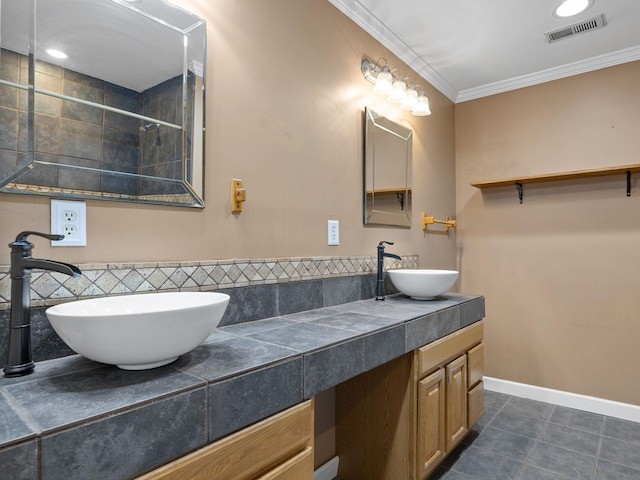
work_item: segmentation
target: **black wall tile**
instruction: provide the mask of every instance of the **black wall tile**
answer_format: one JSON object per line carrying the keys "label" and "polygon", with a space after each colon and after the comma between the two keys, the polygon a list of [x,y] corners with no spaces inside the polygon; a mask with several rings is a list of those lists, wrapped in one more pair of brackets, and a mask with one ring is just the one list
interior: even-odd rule
{"label": "black wall tile", "polygon": [[220,322],[220,326],[230,325],[262,318],[266,318],[278,315],[277,306],[278,284],[269,284],[267,285],[260,285],[237,288],[221,289],[220,292],[230,295],[230,302]]}
{"label": "black wall tile", "polygon": [[73,428],[42,437],[42,480],[84,480],[88,479],[117,480],[130,477],[184,455],[206,444],[206,391],[203,387],[195,390]]}
{"label": "black wall tile", "polygon": [[401,356],[406,353],[406,325],[402,324],[364,337],[364,370],[367,371],[390,361]]}
{"label": "black wall tile", "polygon": [[323,307],[323,280],[310,280],[308,281],[297,281],[278,284],[278,310],[279,315],[285,315],[302,311]]}
{"label": "black wall tile", "polygon": [[4,448],[0,448],[0,478],[11,480],[37,480],[37,441],[33,440],[28,442],[19,444]]}
{"label": "black wall tile", "polygon": [[347,276],[324,279],[323,282],[323,306],[331,306],[361,300],[361,295],[362,285],[360,276]]}
{"label": "black wall tile", "polygon": [[365,371],[364,362],[364,340],[361,338],[308,354],[303,356],[304,364],[304,389],[303,394],[305,399],[309,398]]}
{"label": "black wall tile", "polygon": [[302,361],[300,357],[295,359],[244,375],[213,384],[209,387],[211,408],[210,415],[210,441],[213,441],[294,405],[302,401]]}

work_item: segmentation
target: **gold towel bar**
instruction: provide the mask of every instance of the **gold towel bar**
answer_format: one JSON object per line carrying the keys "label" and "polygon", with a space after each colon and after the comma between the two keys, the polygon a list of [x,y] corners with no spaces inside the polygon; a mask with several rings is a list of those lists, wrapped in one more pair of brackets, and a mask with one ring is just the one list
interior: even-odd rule
{"label": "gold towel bar", "polygon": [[429,216],[424,212],[422,212],[422,229],[425,230],[427,229],[427,225],[436,223],[445,225],[445,232],[448,232],[451,227],[455,228],[457,224],[456,220],[451,219],[447,216],[445,216],[445,220],[436,220],[433,216]]}

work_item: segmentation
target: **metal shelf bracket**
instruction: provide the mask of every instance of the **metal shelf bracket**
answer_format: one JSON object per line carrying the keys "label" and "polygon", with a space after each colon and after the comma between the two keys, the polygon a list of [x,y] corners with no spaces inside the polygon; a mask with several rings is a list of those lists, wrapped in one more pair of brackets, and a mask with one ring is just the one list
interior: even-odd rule
{"label": "metal shelf bracket", "polygon": [[520,204],[523,204],[523,187],[522,183],[518,182],[515,182],[516,189],[518,193],[519,201]]}

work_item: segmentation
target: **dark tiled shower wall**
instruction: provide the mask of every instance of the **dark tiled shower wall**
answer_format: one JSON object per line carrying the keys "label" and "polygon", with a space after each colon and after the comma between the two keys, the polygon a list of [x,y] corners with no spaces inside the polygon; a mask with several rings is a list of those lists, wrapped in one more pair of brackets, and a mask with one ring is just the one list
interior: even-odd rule
{"label": "dark tiled shower wall", "polygon": [[[0,177],[4,177],[16,167],[19,153],[25,152],[26,142],[19,144],[18,137],[19,123],[21,132],[25,130],[27,123],[27,108],[26,97],[19,98],[25,102],[19,105],[18,89],[5,85],[0,85],[0,132]],[[26,79],[21,80],[21,74],[26,75],[28,66],[26,57],[4,49],[0,49],[0,76],[6,80],[18,84],[27,84]]]}
{"label": "dark tiled shower wall", "polygon": [[[159,130],[141,134],[140,142],[140,157],[139,174],[172,179],[182,179],[182,130],[173,129],[169,127],[160,126]],[[178,125],[182,125],[182,76],[180,75],[164,82],[143,92],[141,96],[143,115],[164,120]],[[179,193],[183,193],[183,188],[179,185],[141,180],[140,185],[140,195],[153,195]]]}
{"label": "dark tiled shower wall", "polygon": [[[182,170],[176,166],[182,158],[182,131],[161,127],[162,146],[155,146],[156,132],[141,134],[140,127],[148,123],[122,114],[42,94],[35,94],[33,123],[35,160],[55,164],[109,170],[117,172],[151,174],[173,172],[171,178],[181,178]],[[181,124],[181,75],[141,93],[44,62],[36,62],[35,81],[38,88],[135,113],[140,113],[172,123]],[[14,87],[0,86],[0,121],[3,127],[0,136],[0,175],[4,176],[18,165],[26,161],[25,154],[30,150],[28,138],[29,126],[27,93]],[[19,178],[19,183],[132,195],[140,194],[138,180],[108,173],[60,168],[54,165],[39,165]],[[28,58],[3,49],[0,56],[0,76],[21,85],[28,83]],[[140,150],[155,159],[155,163],[141,159]],[[170,158],[162,164],[157,158]],[[165,193],[148,190],[145,194]]]}
{"label": "dark tiled shower wall", "polygon": [[[375,297],[376,275],[368,274],[303,281],[299,281],[223,289],[218,291],[229,294],[231,298],[229,305],[219,325],[225,326],[325,307],[371,298]],[[32,347],[34,360],[39,361],[67,356],[75,353],[57,336],[45,316],[46,307],[31,308],[32,336]],[[10,310],[0,311],[0,365],[4,366],[7,357]],[[397,292],[387,278],[385,290],[389,293]]]}

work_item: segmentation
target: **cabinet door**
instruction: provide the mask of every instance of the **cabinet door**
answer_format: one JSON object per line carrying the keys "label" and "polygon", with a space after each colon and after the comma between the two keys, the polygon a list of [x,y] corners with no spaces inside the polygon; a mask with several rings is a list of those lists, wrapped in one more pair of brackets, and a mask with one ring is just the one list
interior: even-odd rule
{"label": "cabinet door", "polygon": [[447,425],[446,442],[446,451],[449,452],[463,439],[467,432],[467,359],[466,355],[462,355],[445,366],[446,374],[446,421]]}
{"label": "cabinet door", "polygon": [[424,479],[437,467],[444,457],[445,453],[445,372],[442,368],[418,382],[418,416],[417,449],[417,471],[419,479]]}
{"label": "cabinet door", "polygon": [[484,371],[484,347],[482,342],[480,344],[470,350],[467,355],[468,357],[468,387],[471,388],[483,379]]}
{"label": "cabinet door", "polygon": [[468,392],[468,428],[471,428],[480,418],[484,413],[484,406],[483,383],[481,380],[479,383]]}

